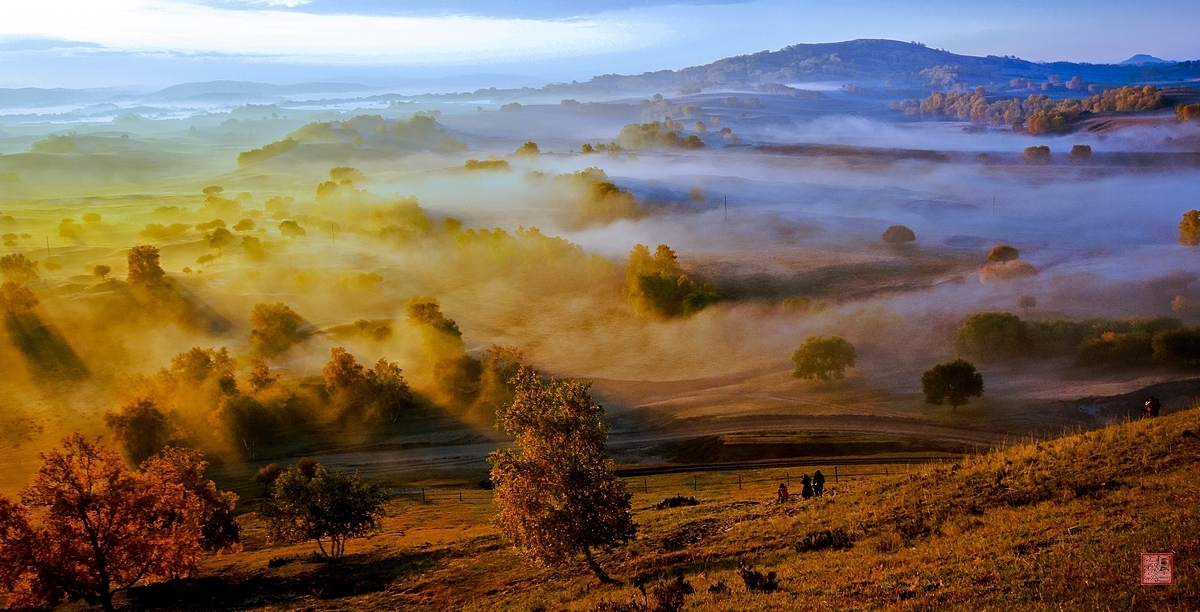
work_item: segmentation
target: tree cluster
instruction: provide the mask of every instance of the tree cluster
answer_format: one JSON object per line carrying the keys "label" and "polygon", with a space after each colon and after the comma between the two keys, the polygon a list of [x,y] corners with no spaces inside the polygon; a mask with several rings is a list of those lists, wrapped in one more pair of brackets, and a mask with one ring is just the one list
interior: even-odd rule
{"label": "tree cluster", "polygon": [[520,228],[511,233],[502,229],[476,229],[456,230],[453,234],[461,274],[482,281],[504,278],[520,281],[530,291],[553,294],[565,291],[582,292],[591,291],[613,274],[613,267],[610,261],[600,255],[589,255],[579,246],[559,237],[546,235],[537,228]]}
{"label": "tree cluster", "polygon": [[251,329],[249,341],[255,355],[266,358],[278,356],[293,346],[307,339],[310,334],[302,318],[289,307],[281,302],[272,304],[257,304],[253,309],[250,316]]}
{"label": "tree cluster", "polygon": [[129,399],[119,407],[106,413],[105,421],[132,462],[168,444],[232,452],[251,459],[257,458],[262,449],[275,441],[284,423],[304,419],[292,393],[275,383],[265,362],[253,360],[245,386],[238,383],[236,362],[226,349],[206,349],[195,347],[174,357],[170,366],[151,376],[135,375],[122,383],[122,394]]}
{"label": "tree cluster", "polygon": [[1073,355],[1079,366],[1136,365],[1155,362],[1182,365],[1192,364],[1196,358],[1189,356],[1188,341],[1196,331],[1183,329],[1180,320],[1168,317],[1134,318],[1117,320],[1091,319],[1080,321],[1059,320],[1039,321],[1025,321],[1006,311],[970,314],[961,321],[955,333],[954,344],[957,353],[987,362]]}
{"label": "tree cluster", "polygon": [[589,183],[577,200],[576,223],[581,227],[597,224],[605,224],[624,219],[637,220],[645,217],[649,214],[636,200],[632,194],[607,180],[599,180]]}
{"label": "tree cluster", "polygon": [[668,120],[662,122],[658,121],[640,124],[628,124],[621,129],[617,141],[622,148],[630,150],[640,150],[660,148],[695,149],[703,148],[704,144],[696,134],[689,135],[685,138],[679,134],[684,130],[682,123]]}
{"label": "tree cluster", "polygon": [[535,157],[540,154],[540,150],[536,142],[532,141],[527,141],[521,145],[515,150],[514,155],[521,157]]}
{"label": "tree cluster", "polygon": [[637,314],[641,316],[654,316],[666,318],[691,315],[719,302],[720,296],[710,283],[697,283],[684,274],[679,264],[675,251],[666,245],[658,245],[653,255],[645,245],[638,244],[632,249],[626,271],[626,291],[628,299]]}
{"label": "tree cluster", "polygon": [[970,93],[948,92],[935,92],[923,100],[905,100],[892,103],[892,108],[913,115],[969,121],[975,124],[1011,125],[1014,130],[1034,135],[1052,131],[1060,131],[1083,114],[1106,112],[1130,112],[1156,110],[1163,106],[1164,101],[1161,90],[1149,85],[1141,87],[1130,86],[1106,90],[1102,93],[1083,99],[1075,98],[1055,101],[1044,95],[1030,95],[1024,100],[1017,98],[989,102],[989,94],[980,86]]}
{"label": "tree cluster", "polygon": [[0,273],[5,280],[17,283],[27,283],[38,278],[37,263],[28,259],[24,254],[14,253],[0,257]]}
{"label": "tree cluster", "polygon": [[342,419],[373,420],[394,424],[416,408],[417,402],[398,364],[382,358],[378,360],[372,369],[366,369],[347,351],[341,347],[331,348],[330,359],[322,371],[326,384],[326,390],[337,409]]}
{"label": "tree cluster", "polygon": [[511,171],[511,166],[506,160],[498,159],[489,159],[485,160],[469,159],[464,163],[464,168],[469,171]]}
{"label": "tree cluster", "polygon": [[1179,231],[1178,243],[1187,246],[1200,246],[1200,210],[1190,210],[1184,214],[1178,227]]}
{"label": "tree cluster", "polygon": [[1182,104],[1175,107],[1175,115],[1177,119],[1182,122],[1189,121],[1200,120],[1200,103],[1195,104],[1185,105]]}
{"label": "tree cluster", "polygon": [[598,143],[594,144],[588,143],[581,144],[580,151],[581,154],[603,153],[607,152],[611,154],[621,153],[624,149],[614,141],[607,143]]}
{"label": "tree cluster", "polygon": [[279,156],[296,148],[300,143],[291,137],[287,137],[282,140],[269,143],[260,148],[245,151],[238,154],[237,161],[239,167],[242,167],[257,163]]}
{"label": "tree cluster", "polygon": [[305,125],[289,134],[283,139],[253,150],[241,153],[238,157],[239,166],[257,163],[285,153],[303,144],[337,145],[356,148],[369,147],[405,152],[430,151],[438,153],[455,153],[467,150],[466,144],[448,135],[436,122],[435,118],[424,114],[415,114],[407,120],[390,120],[377,115],[362,115],[343,121],[314,122]]}
{"label": "tree cluster", "polygon": [[1051,151],[1049,147],[1045,145],[1027,146],[1023,151],[1023,159],[1026,163],[1035,164],[1045,164],[1051,162]]}
{"label": "tree cluster", "polygon": [[576,205],[572,215],[571,222],[580,229],[595,224],[605,224],[624,219],[640,219],[648,216],[649,211],[637,202],[633,194],[610,181],[604,170],[598,167],[591,167],[569,174],[559,174],[554,177],[554,182],[574,192]]}

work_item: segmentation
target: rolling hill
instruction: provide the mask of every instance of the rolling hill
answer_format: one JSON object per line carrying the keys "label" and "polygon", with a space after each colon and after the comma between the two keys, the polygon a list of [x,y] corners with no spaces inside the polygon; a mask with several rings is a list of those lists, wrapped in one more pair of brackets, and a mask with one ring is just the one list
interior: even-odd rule
{"label": "rolling hill", "polygon": [[940,79],[947,73],[954,73],[954,81],[970,87],[1000,83],[1019,78],[1043,81],[1054,75],[1066,80],[1079,74],[1085,81],[1117,85],[1136,83],[1169,83],[1200,78],[1200,61],[1159,64],[1144,62],[1134,65],[1086,64],[1066,62],[1037,63],[1013,57],[961,55],[919,44],[889,40],[861,39],[846,42],[792,45],[783,49],[721,59],[709,64],[681,69],[646,73],[634,76],[606,75],[594,78],[588,85],[605,88],[633,89],[660,87],[690,88],[775,83],[790,84],[827,81],[879,82],[895,87],[926,87],[947,85]]}

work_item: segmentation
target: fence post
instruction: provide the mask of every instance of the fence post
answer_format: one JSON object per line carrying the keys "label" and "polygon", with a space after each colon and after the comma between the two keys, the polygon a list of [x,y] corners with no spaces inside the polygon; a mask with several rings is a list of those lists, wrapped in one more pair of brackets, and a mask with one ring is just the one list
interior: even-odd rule
{"label": "fence post", "polygon": [[421,489],[421,494],[423,504],[425,501],[426,503],[426,498],[425,489],[423,486]]}
{"label": "fence post", "polygon": [[648,478],[644,478],[644,493],[648,493]]}
{"label": "fence post", "polygon": [[786,472],[785,473],[785,479],[788,487],[790,488],[790,473]]}
{"label": "fence post", "polygon": [[889,468],[885,467],[885,476],[889,475],[888,469]]}
{"label": "fence post", "polygon": [[463,501],[463,493],[461,489],[459,492],[460,503],[461,502]]}
{"label": "fence post", "polygon": [[738,487],[740,491],[742,488],[742,479],[739,473],[738,478]]}
{"label": "fence post", "polygon": [[693,480],[693,487],[694,491],[698,491],[698,476],[694,475]]}
{"label": "fence post", "polygon": [[837,466],[834,466],[835,474],[835,483],[838,483],[838,470]]}

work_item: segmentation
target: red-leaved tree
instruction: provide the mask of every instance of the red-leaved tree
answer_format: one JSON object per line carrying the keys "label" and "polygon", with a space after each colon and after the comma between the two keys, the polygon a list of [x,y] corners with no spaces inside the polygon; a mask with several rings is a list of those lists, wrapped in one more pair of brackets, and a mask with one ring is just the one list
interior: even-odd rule
{"label": "red-leaved tree", "polygon": [[230,510],[237,497],[217,492],[201,475],[205,465],[197,452],[172,452],[149,459],[140,470],[130,470],[118,453],[75,434],[63,440],[62,448],[42,454],[44,465],[20,496],[20,504],[0,495],[0,594],[5,594],[8,607],[51,607],[65,601],[80,600],[114,611],[113,595],[141,583],[160,581],[190,573],[205,553],[205,520],[211,520],[215,502]]}

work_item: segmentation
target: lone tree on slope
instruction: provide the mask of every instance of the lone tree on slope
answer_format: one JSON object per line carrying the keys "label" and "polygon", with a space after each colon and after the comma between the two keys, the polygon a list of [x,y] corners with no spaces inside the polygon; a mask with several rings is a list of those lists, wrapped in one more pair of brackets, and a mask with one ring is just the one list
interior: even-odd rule
{"label": "lone tree on slope", "polygon": [[615,475],[613,462],[603,451],[608,434],[603,408],[594,402],[588,392],[589,383],[573,380],[542,380],[532,368],[522,366],[512,380],[515,390],[513,402],[497,411],[497,427],[516,437],[517,450],[500,449],[489,456],[499,513],[496,520],[502,532],[520,549],[538,562],[563,566],[580,553],[601,582],[613,582],[593,556],[594,547],[611,548],[631,540],[637,531],[631,515],[631,495]]}

